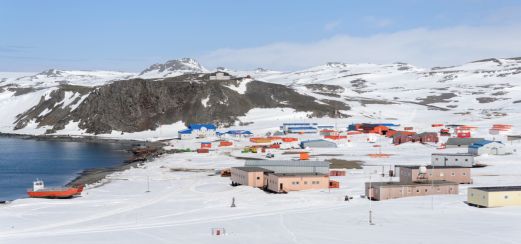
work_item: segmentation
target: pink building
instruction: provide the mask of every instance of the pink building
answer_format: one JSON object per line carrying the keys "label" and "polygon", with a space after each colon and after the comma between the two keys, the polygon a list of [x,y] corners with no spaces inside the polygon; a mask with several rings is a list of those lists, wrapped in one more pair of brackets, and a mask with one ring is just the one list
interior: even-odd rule
{"label": "pink building", "polygon": [[430,166],[423,166],[425,170],[425,173],[421,173],[420,166],[405,166],[401,165],[399,170],[400,182],[405,183],[410,183],[420,181],[429,181],[434,180],[455,182],[461,184],[472,184],[471,169],[465,167],[443,166],[436,167]]}
{"label": "pink building", "polygon": [[419,196],[433,195],[442,194],[458,194],[459,188],[459,184],[454,182],[442,181],[436,181],[432,182],[414,183],[390,182],[365,182],[365,193],[368,198],[376,201],[393,199],[406,197]]}
{"label": "pink building", "polygon": [[324,174],[316,173],[296,173],[292,174],[284,173],[270,173],[267,178],[267,189],[273,192],[284,192],[305,190],[316,189],[327,189],[329,186],[329,176]]}
{"label": "pink building", "polygon": [[266,178],[268,173],[272,173],[273,171],[258,167],[232,167],[230,171],[231,171],[231,177],[232,185],[246,185],[254,187],[264,188],[266,185]]}

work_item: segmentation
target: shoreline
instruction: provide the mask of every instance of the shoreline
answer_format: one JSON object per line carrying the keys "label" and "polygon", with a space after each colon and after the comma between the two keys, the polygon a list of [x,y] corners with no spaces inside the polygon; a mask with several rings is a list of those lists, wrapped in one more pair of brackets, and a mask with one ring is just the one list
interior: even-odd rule
{"label": "shoreline", "polygon": [[86,185],[95,183],[105,179],[106,176],[115,172],[120,172],[139,165],[161,155],[166,152],[162,148],[165,144],[161,141],[146,141],[126,139],[121,139],[103,138],[95,136],[79,136],[57,135],[33,135],[10,133],[4,133],[0,132],[0,137],[9,138],[14,138],[28,140],[55,141],[62,142],[96,143],[103,144],[119,144],[123,146],[125,150],[131,153],[131,158],[128,159],[121,162],[116,166],[104,168],[87,168],[78,173],[76,177],[64,185],[67,186],[71,186],[79,184],[83,184]]}

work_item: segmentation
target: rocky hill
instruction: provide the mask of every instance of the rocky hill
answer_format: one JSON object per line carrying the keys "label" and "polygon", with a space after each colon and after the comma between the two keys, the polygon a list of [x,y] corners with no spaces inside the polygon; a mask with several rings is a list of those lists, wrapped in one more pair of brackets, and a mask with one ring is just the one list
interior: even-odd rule
{"label": "rocky hill", "polygon": [[347,105],[326,99],[319,100],[311,96],[303,95],[284,85],[268,83],[246,78],[233,78],[229,80],[209,80],[210,74],[187,74],[175,77],[158,80],[133,79],[116,81],[110,84],[94,87],[62,85],[45,96],[34,106],[17,116],[15,123],[15,130],[24,129],[29,123],[36,123],[37,127],[44,127],[48,128],[45,133],[54,133],[65,128],[70,122],[77,123],[79,128],[91,134],[111,133],[112,131],[133,132],[154,129],[163,124],[170,124],[180,121],[187,123],[216,123],[224,126],[234,124],[238,117],[244,115],[253,108],[275,108],[279,107],[292,108],[298,111],[306,111],[317,117],[330,116],[346,116],[336,111],[350,109]]}
{"label": "rocky hill", "polygon": [[224,126],[233,125],[245,120],[255,122],[254,118],[240,119],[254,109],[287,108],[297,112],[302,111],[309,117],[349,117],[349,121],[365,121],[398,120],[404,123],[427,125],[434,122],[461,123],[516,123],[521,115],[521,58],[479,60],[457,66],[426,69],[403,63],[385,64],[348,64],[335,62],[294,72],[284,72],[261,69],[250,71],[236,71],[220,68],[230,73],[233,77],[217,80],[209,78],[214,75],[192,59],[181,59],[151,66],[138,74],[106,71],[70,71],[50,70],[33,75],[6,73],[0,73],[0,132],[31,134],[55,133],[62,134],[77,130],[84,134],[109,134],[113,132],[127,133],[153,130],[161,125],[215,122]]}

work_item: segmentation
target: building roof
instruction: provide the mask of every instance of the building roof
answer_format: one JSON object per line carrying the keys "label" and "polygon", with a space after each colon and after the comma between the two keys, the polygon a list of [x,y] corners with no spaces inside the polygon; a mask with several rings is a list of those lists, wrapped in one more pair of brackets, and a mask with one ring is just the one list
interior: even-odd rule
{"label": "building roof", "polygon": [[497,143],[502,144],[501,142],[486,140],[482,140],[475,142],[468,146],[471,148],[479,148],[488,144],[493,143]]}
{"label": "building roof", "polygon": [[334,144],[336,145],[336,143],[331,141],[321,139],[317,139],[315,140],[311,140],[303,141],[300,143],[305,143],[303,144],[309,143],[313,143],[320,142],[318,143],[324,142]]}
{"label": "building roof", "polygon": [[326,174],[316,173],[274,173],[272,174],[278,177],[310,177],[323,176],[327,176]]}
{"label": "building roof", "polygon": [[432,156],[470,156],[475,157],[475,155],[474,154],[466,153],[432,153]]}
{"label": "building roof", "polygon": [[209,129],[215,130],[216,128],[217,127],[213,124],[191,124],[187,127],[189,127],[189,129],[200,129],[204,127],[204,128]]}
{"label": "building roof", "polygon": [[[411,186],[430,185],[438,186],[443,185],[459,185],[458,183],[454,182],[439,180],[433,180],[435,181],[427,180],[429,181],[419,182],[406,183],[400,182],[371,182],[371,186],[380,187],[387,187],[406,186]],[[367,185],[370,182],[366,182]]]}
{"label": "building roof", "polygon": [[421,132],[423,133],[419,133],[418,136],[432,135],[436,135],[437,137],[437,132]]}
{"label": "building roof", "polygon": [[238,135],[250,135],[254,134],[250,131],[246,130],[230,130],[226,132],[227,134]]}
{"label": "building roof", "polygon": [[325,161],[302,160],[246,160],[245,165],[246,166],[255,166],[259,167],[266,166],[284,166],[305,167],[329,167],[330,163]]}
{"label": "building roof", "polygon": [[249,172],[259,172],[271,173],[275,172],[261,167],[249,166],[244,166],[242,167],[231,167],[242,171]]}
{"label": "building roof", "polygon": [[[440,166],[424,165],[427,169],[433,169],[431,168],[438,169],[457,168],[468,168],[470,167],[456,166]],[[422,166],[420,165],[401,165],[396,167],[407,168],[414,169],[418,169]]]}
{"label": "building roof", "polygon": [[283,126],[298,125],[317,125],[317,123],[307,123],[301,122],[303,123],[283,123]]}
{"label": "building roof", "polygon": [[446,143],[446,145],[469,145],[478,141],[483,140],[485,139],[481,138],[449,138]]}
{"label": "building roof", "polygon": [[191,129],[186,129],[178,131],[178,133],[183,134],[191,134],[193,130]]}
{"label": "building roof", "polygon": [[316,127],[306,126],[302,126],[300,127],[288,127],[288,130],[314,130],[318,129]]}
{"label": "building roof", "polygon": [[473,187],[468,189],[475,189],[484,191],[489,192],[494,192],[511,191],[521,191],[521,186],[496,186],[492,187]]}

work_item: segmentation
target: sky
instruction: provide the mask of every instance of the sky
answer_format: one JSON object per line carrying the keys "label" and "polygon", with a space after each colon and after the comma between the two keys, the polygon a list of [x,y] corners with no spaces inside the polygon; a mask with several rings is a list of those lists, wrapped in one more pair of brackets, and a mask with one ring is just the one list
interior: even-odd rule
{"label": "sky", "polygon": [[382,63],[405,62],[422,67],[457,65],[474,60],[492,57],[521,57],[521,1],[509,0],[441,0],[433,1],[411,0],[352,1],[342,0],[241,0],[143,1],[121,0],[97,0],[81,1],[59,0],[0,0],[0,71],[30,72],[54,68],[62,69],[140,71],[152,64],[183,57],[195,58],[207,68],[224,67],[235,69],[253,69],[259,67],[278,70],[295,70],[331,62],[362,63]]}

